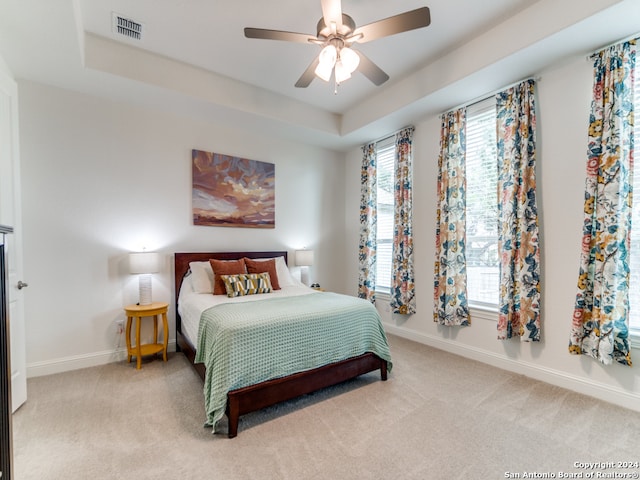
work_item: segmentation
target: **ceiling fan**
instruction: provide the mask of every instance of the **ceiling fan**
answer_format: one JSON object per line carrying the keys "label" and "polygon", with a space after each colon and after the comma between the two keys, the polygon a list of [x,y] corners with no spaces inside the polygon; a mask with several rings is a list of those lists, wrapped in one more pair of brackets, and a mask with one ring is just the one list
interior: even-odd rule
{"label": "ceiling fan", "polygon": [[342,13],[341,0],[321,0],[323,16],[317,23],[317,35],[306,34],[284,31],[245,27],[244,32],[246,38],[278,40],[302,43],[309,43],[322,46],[321,52],[312,62],[295,84],[296,87],[303,88],[308,87],[316,75],[327,82],[333,75],[336,86],[350,78],[352,73],[357,69],[378,87],[390,78],[385,72],[362,53],[351,48],[354,43],[363,43],[399,33],[425,27],[430,24],[430,12],[428,7],[423,7],[380,20],[357,28],[354,20],[349,15]]}

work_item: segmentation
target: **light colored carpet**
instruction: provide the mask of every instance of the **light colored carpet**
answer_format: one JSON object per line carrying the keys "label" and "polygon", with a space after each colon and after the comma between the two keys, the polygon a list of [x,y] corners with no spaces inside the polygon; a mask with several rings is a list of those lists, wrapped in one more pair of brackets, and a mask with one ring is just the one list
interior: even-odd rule
{"label": "light colored carpet", "polygon": [[[14,415],[14,480],[73,479],[159,479],[167,477],[189,479],[479,479],[526,478],[523,474],[555,474],[573,472],[613,473],[612,469],[589,470],[574,467],[574,462],[597,462],[640,461],[640,414],[396,337],[389,337],[395,367],[385,383],[375,373],[241,418],[238,437],[231,439],[203,427],[204,413],[201,381],[181,354],[172,354],[167,362],[147,360],[139,372],[133,364],[119,363],[28,380],[29,401]],[[626,473],[640,472],[640,468],[617,470]]]}

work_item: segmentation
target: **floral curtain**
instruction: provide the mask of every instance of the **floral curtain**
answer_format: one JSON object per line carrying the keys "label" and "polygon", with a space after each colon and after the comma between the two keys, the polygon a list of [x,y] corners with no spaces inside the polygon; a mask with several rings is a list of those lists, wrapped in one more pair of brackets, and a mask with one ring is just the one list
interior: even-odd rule
{"label": "floral curtain", "polygon": [[412,314],[416,312],[413,258],[412,209],[412,163],[413,159],[412,142],[414,127],[407,127],[396,134],[396,141],[394,203],[394,233],[392,251],[392,274],[390,295],[391,299],[390,303],[392,312],[399,314]]}
{"label": "floral curtain", "polygon": [[635,40],[605,49],[594,56],[594,79],[589,132],[582,246],[576,299],[569,346],[570,353],[589,355],[604,364],[610,364],[614,361],[631,366],[628,319],[629,305],[629,257],[632,204],[633,130],[633,91],[635,59]]}
{"label": "floral curtain", "polygon": [[520,337],[521,341],[540,341],[540,253],[535,174],[536,152],[536,122],[534,88],[534,81],[530,79],[496,95],[497,111],[498,191],[500,279],[498,330],[498,339]]}
{"label": "floral curtain", "polygon": [[376,266],[377,207],[377,166],[376,145],[372,143],[363,147],[363,156],[361,172],[360,230],[359,251],[359,277],[358,296],[375,303]]}
{"label": "floral curtain", "polygon": [[467,291],[466,260],[465,255],[466,194],[465,161],[466,142],[465,138],[466,124],[466,108],[442,114],[440,149],[438,161],[436,239],[436,251],[434,285],[434,321],[442,325],[451,326],[459,325],[464,326],[470,325]]}

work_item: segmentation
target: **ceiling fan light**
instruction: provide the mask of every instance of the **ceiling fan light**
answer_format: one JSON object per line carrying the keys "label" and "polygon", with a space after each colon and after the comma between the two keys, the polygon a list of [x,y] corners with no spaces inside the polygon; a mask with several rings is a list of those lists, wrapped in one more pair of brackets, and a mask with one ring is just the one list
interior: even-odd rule
{"label": "ceiling fan light", "polygon": [[342,82],[351,78],[351,73],[345,66],[342,61],[338,61],[335,66],[335,79],[338,84],[342,83]]}
{"label": "ceiling fan light", "polygon": [[315,69],[315,73],[318,77],[326,82],[330,80],[333,69],[333,64],[328,63],[320,61]]}
{"label": "ceiling fan light", "polygon": [[336,62],[337,56],[337,51],[335,46],[330,44],[326,46],[322,49],[320,53],[319,58],[320,65],[327,64],[331,69]]}
{"label": "ceiling fan light", "polygon": [[341,49],[340,54],[340,59],[345,68],[351,73],[355,71],[359,64],[360,58],[358,54],[350,48],[346,47]]}

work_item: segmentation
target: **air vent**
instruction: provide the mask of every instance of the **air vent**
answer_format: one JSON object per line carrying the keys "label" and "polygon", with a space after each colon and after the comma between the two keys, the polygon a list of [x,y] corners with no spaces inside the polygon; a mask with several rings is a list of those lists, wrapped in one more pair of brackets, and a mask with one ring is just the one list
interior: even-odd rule
{"label": "air vent", "polygon": [[112,15],[112,28],[114,33],[125,36],[132,39],[141,40],[143,32],[143,24],[134,20],[130,19],[118,14],[114,13]]}

